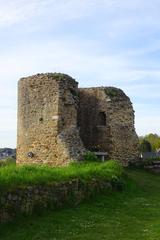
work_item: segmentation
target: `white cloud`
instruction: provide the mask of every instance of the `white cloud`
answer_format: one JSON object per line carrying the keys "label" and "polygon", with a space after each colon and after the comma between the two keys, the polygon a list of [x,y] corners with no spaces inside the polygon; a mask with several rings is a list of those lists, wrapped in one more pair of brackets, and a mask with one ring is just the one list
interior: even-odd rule
{"label": "white cloud", "polygon": [[[8,144],[15,143],[16,129],[16,109],[17,87],[17,80],[21,77],[41,72],[65,72],[76,78],[82,86],[114,85],[123,88],[126,92],[135,102],[135,108],[137,113],[136,124],[138,132],[144,132],[148,129],[150,131],[159,129],[159,113],[154,112],[153,118],[149,118],[146,104],[142,104],[141,108],[137,105],[137,101],[145,101],[148,103],[159,97],[159,87],[160,69],[156,58],[150,59],[149,54],[160,49],[160,43],[153,35],[154,31],[158,34],[160,26],[157,24],[160,20],[159,12],[160,4],[158,0],[149,1],[139,0],[132,1],[124,0],[58,0],[34,0],[30,1],[26,0],[0,0],[0,20],[1,36],[5,32],[6,28],[10,30],[10,39],[15,34],[14,31],[18,29],[20,38],[8,49],[7,43],[1,41],[1,48],[3,51],[0,56],[0,82],[1,86],[0,97],[1,101],[0,106],[3,118],[0,118],[0,131],[3,135],[9,131],[12,133],[12,141],[8,140]],[[48,26],[51,32],[63,23],[64,28],[67,26],[68,20],[73,20],[75,31],[61,33],[58,37],[58,32],[46,37],[44,31]],[[35,36],[34,28],[39,27],[40,31],[39,36],[33,40]],[[76,25],[76,21],[82,24],[80,32]],[[20,34],[26,31],[28,31],[24,38]],[[150,79],[154,79],[154,84],[149,84]],[[27,34],[32,27],[29,37]],[[141,40],[141,45],[136,43]],[[150,119],[152,125],[148,125]],[[93,30],[90,32],[90,25]],[[140,113],[143,108],[143,115]],[[0,143],[4,143],[2,138]],[[154,102],[150,107],[153,108]],[[25,28],[28,23],[28,29]]]}
{"label": "white cloud", "polygon": [[34,0],[30,1],[26,0],[9,0],[3,1],[4,0],[0,1],[0,26],[3,26],[10,25],[24,21],[41,15],[41,16],[48,15],[47,17],[49,17],[49,15],[52,15],[53,23],[54,25],[54,21],[58,21],[77,18],[84,16],[89,14],[89,13],[92,8],[96,9],[97,1],[93,0],[92,1],[88,0],[83,1],[77,0],[78,1],[70,0]]}
{"label": "white cloud", "polygon": [[[159,27],[155,18],[158,17],[159,19],[159,14],[158,7],[160,6],[159,1],[155,0],[151,2],[147,2],[143,0],[139,1],[137,0],[133,1],[123,0],[119,1],[119,0],[63,0],[34,0],[30,1],[26,0],[0,0],[0,26],[11,25],[17,23],[39,16],[47,16],[52,15],[53,22],[61,21],[69,19],[80,18],[86,16],[95,14],[97,12],[102,10],[106,12],[106,20],[108,17],[112,20],[111,25],[112,28],[121,29],[122,25],[125,28],[130,29],[130,25],[132,24],[132,27],[138,24],[138,25],[146,23],[151,24],[157,24]],[[139,22],[139,17],[143,18],[141,22]],[[118,18],[114,17],[117,13]],[[154,10],[154,19],[152,14]],[[135,10],[136,12],[137,15],[135,15]]]}
{"label": "white cloud", "polygon": [[39,8],[38,6],[39,4],[41,8],[42,1],[38,4],[38,1],[30,1],[21,0],[23,1],[17,0],[11,1],[7,0],[9,1],[2,1],[0,4],[0,25],[3,26],[13,24],[23,20],[29,17],[39,14]]}
{"label": "white cloud", "polygon": [[[1,67],[0,74],[6,78],[13,78],[14,75],[19,77],[24,75],[42,71],[64,71],[74,73],[78,73],[82,72],[83,74],[91,72],[99,76],[107,77],[112,79],[115,78],[115,79],[119,78],[119,71],[124,69],[127,65],[126,59],[123,59],[123,57],[118,55],[101,56],[93,53],[89,54],[85,51],[87,47],[83,45],[83,43],[76,41],[75,45],[75,41],[70,39],[71,40],[65,41],[66,40],[49,41],[45,43],[37,43],[25,46],[19,47],[18,52],[17,51],[0,56],[0,63]],[[7,69],[11,70],[8,73]],[[112,76],[113,72],[115,74]],[[87,44],[90,45],[90,43]]]}

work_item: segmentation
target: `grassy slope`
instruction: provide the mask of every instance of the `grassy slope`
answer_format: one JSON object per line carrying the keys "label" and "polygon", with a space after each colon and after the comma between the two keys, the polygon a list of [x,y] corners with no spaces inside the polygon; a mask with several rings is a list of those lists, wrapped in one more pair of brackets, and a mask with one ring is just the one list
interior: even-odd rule
{"label": "grassy slope", "polygon": [[67,181],[71,179],[79,178],[83,180],[87,180],[93,178],[99,178],[109,180],[113,179],[115,177],[121,177],[123,170],[121,166],[115,161],[110,161],[103,163],[97,163],[95,162],[87,163],[71,164],[69,167],[53,168],[46,166],[25,166],[17,167],[12,164],[8,166],[2,167],[0,169],[0,191],[7,191],[7,189],[12,189],[18,186],[22,186],[40,184],[44,184],[54,182],[58,182]]}
{"label": "grassy slope", "polygon": [[89,202],[82,204],[78,207],[73,209],[64,209],[60,211],[44,213],[40,216],[30,217],[18,220],[16,223],[0,227],[0,239],[3,240],[61,240],[119,240],[156,240],[160,239],[160,177],[140,170],[129,170],[128,173],[135,182],[129,181],[128,186],[128,190],[120,193],[113,193],[107,196],[102,196]]}

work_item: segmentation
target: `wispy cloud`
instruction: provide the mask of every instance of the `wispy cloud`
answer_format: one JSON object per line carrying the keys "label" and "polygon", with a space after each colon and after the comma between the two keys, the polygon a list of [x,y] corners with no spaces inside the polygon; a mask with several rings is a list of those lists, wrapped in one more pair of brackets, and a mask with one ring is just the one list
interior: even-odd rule
{"label": "wispy cloud", "polygon": [[7,0],[9,1],[2,1],[0,5],[0,26],[2,26],[11,25],[24,20],[28,18],[36,15],[41,13],[43,4],[44,4],[44,1],[39,1],[39,2],[34,0],[29,2],[30,1],[21,0],[23,1],[17,0],[11,1]]}
{"label": "wispy cloud", "polygon": [[95,10],[96,5],[98,2],[94,0],[92,1],[88,0],[84,1],[64,0],[56,1],[58,0],[34,0],[30,1],[26,0],[15,0],[13,1],[9,0],[4,1],[1,1],[0,6],[0,26],[12,25],[13,24],[34,18],[39,16],[43,16],[47,14],[52,14],[53,20],[58,21],[82,17],[89,14],[89,10],[93,6]]}
{"label": "wispy cloud", "polygon": [[[77,79],[82,87],[86,86],[111,85],[123,88],[128,95],[130,96],[136,111],[136,126],[139,134],[151,131],[159,132],[159,122],[160,115],[157,110],[160,99],[159,91],[160,85],[160,67],[159,65],[160,57],[159,53],[160,49],[160,28],[159,24],[160,18],[159,12],[160,6],[159,0],[148,1],[140,0],[131,1],[125,0],[76,0],[35,0],[31,1],[23,0],[0,0],[0,32],[1,40],[0,49],[1,53],[0,58],[0,82],[1,86],[0,99],[1,97],[0,107],[3,118],[0,118],[0,134],[4,137],[0,141],[1,145],[7,144],[15,146],[16,132],[16,110],[17,88],[17,81],[20,77],[30,75],[39,72],[65,72],[71,75]],[[8,131],[12,132],[8,139]],[[152,112],[152,117],[149,116],[149,112]]]}

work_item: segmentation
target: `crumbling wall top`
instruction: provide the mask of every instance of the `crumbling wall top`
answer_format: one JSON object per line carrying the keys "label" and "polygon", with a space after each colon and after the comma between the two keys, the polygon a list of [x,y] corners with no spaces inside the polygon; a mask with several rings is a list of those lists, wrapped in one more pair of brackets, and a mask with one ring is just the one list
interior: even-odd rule
{"label": "crumbling wall top", "polygon": [[105,93],[107,97],[111,98],[111,99],[116,101],[117,100],[121,100],[130,101],[130,99],[124,92],[124,91],[118,88],[114,87],[108,87],[102,86],[100,87],[95,87],[83,88],[79,88],[79,91],[90,91],[103,90]]}
{"label": "crumbling wall top", "polygon": [[44,79],[45,77],[48,78],[58,81],[72,81],[78,84],[75,79],[66,74],[58,73],[54,72],[56,73],[40,73],[26,77],[21,78],[19,81],[31,80],[36,79]]}

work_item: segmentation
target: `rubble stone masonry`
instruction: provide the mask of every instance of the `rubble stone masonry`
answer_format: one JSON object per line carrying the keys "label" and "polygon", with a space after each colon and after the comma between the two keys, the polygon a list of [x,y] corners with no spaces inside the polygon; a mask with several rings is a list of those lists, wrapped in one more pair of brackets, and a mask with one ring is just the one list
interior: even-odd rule
{"label": "rubble stone masonry", "polygon": [[18,90],[19,94],[18,101],[18,129],[17,152],[17,164],[29,164],[33,163],[40,164],[46,164],[54,166],[59,166],[66,165],[71,161],[81,159],[86,151],[96,151],[107,152],[109,158],[120,160],[126,166],[128,162],[137,160],[139,154],[138,149],[138,138],[135,131],[134,122],[134,111],[130,99],[126,96],[122,90],[111,87],[103,87],[78,89],[78,84],[74,79],[67,75],[54,73],[49,73],[45,74],[39,74],[26,78],[22,78],[19,82]]}
{"label": "rubble stone masonry", "polygon": [[139,154],[138,149],[139,143],[137,135],[135,131],[134,122],[134,113],[131,101],[124,93],[122,90],[116,88],[110,87],[100,87],[98,88],[93,88],[79,89],[79,96],[80,102],[78,116],[78,124],[80,128],[80,135],[85,147],[91,151],[95,151],[108,152],[108,159],[116,159],[121,161],[124,165],[128,165],[128,162],[137,160]]}

